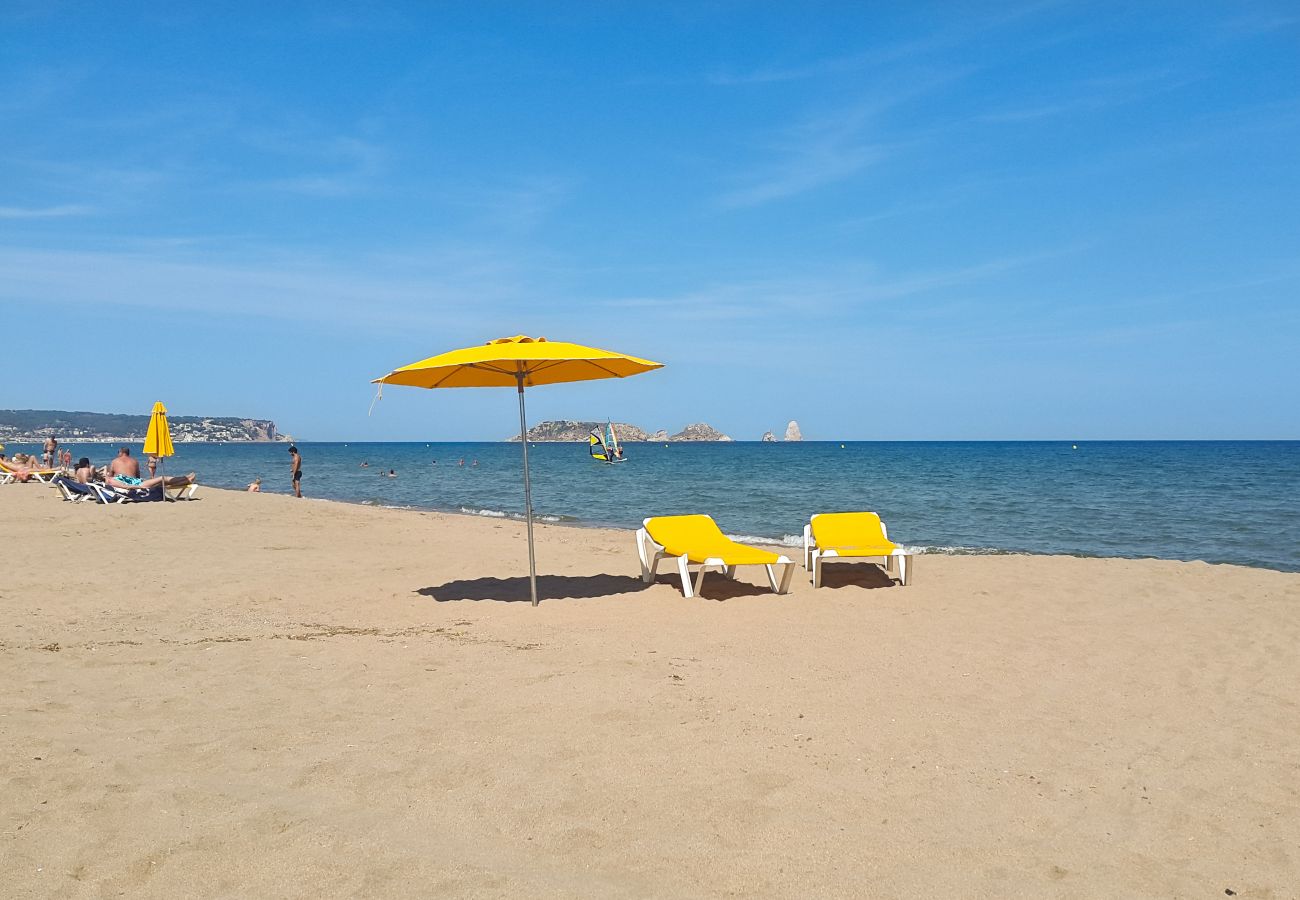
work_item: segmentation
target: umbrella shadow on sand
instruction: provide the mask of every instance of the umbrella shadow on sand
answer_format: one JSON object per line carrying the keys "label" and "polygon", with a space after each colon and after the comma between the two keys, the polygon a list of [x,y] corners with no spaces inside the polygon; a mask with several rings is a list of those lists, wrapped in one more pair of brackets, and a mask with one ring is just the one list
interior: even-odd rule
{"label": "umbrella shadow on sand", "polygon": [[[452,581],[445,584],[418,589],[415,593],[441,602],[470,600],[475,601],[530,602],[530,586],[528,576],[506,578],[486,577]],[[537,588],[540,599],[594,599],[613,595],[639,592],[647,587],[639,577],[601,574],[589,576],[538,575]]]}
{"label": "umbrella shadow on sand", "polygon": [[[637,593],[652,588],[638,577],[621,575],[600,574],[587,576],[538,575],[537,587],[540,599],[595,599],[617,595]],[[442,585],[420,588],[415,593],[441,602],[464,601],[530,602],[529,578],[521,576],[506,578],[486,577],[452,581]],[[767,585],[757,585],[716,576],[706,576],[703,597],[692,598],[717,601],[772,593]],[[653,584],[668,586],[681,595],[681,582],[676,574],[660,573]]]}

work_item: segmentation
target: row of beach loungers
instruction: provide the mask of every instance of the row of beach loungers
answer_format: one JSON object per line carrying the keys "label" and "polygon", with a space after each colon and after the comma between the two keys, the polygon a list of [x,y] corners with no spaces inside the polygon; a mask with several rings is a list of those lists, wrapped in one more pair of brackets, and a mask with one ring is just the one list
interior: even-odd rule
{"label": "row of beach loungers", "polygon": [[[764,565],[772,590],[781,595],[788,590],[795,563],[786,556],[734,541],[726,536],[709,515],[682,515],[646,518],[636,536],[643,581],[650,583],[655,579],[659,563],[666,558],[676,560],[685,597],[699,593],[706,571],[722,572],[726,577],[734,578],[737,567],[743,565]],[[899,583],[910,584],[912,553],[889,540],[886,526],[875,512],[814,514],[804,529],[804,565],[815,588],[821,586],[823,565],[828,560],[878,561],[887,574],[897,565]],[[693,585],[690,572],[690,565],[698,567]],[[780,581],[776,573],[776,566],[784,566]]]}
{"label": "row of beach loungers", "polygon": [[74,502],[113,503],[148,502],[167,500],[192,500],[198,488],[198,483],[193,483],[171,487],[156,486],[151,488],[129,489],[94,482],[82,483],[63,474],[54,478],[51,483],[59,490],[65,500]]}
{"label": "row of beach loungers", "polygon": [[[65,500],[77,502],[112,503],[146,502],[168,500],[193,499],[198,488],[197,483],[165,487],[157,486],[147,489],[131,489],[97,482],[83,483],[73,478],[63,469],[31,469],[24,471],[32,480],[58,489]],[[0,485],[18,482],[20,471],[0,461]]]}

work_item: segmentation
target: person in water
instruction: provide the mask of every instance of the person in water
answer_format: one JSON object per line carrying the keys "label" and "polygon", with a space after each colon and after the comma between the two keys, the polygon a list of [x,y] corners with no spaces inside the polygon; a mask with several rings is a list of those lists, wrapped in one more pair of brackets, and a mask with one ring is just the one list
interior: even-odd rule
{"label": "person in water", "polygon": [[390,469],[386,477],[393,478],[398,477],[394,469]]}
{"label": "person in water", "polygon": [[43,447],[43,461],[46,469],[54,467],[55,457],[58,446],[58,442],[54,435],[50,434],[45,441]]}
{"label": "person in water", "polygon": [[370,466],[369,465],[368,461],[363,461],[360,465],[359,467],[363,468],[367,468]]}
{"label": "person in water", "polygon": [[247,487],[247,492],[261,492],[261,481],[263,480],[259,477],[254,479]]}
{"label": "person in water", "polygon": [[301,456],[296,445],[290,445],[289,452],[291,455],[291,479],[294,496],[301,499],[303,496],[300,485],[302,476],[301,460]]}

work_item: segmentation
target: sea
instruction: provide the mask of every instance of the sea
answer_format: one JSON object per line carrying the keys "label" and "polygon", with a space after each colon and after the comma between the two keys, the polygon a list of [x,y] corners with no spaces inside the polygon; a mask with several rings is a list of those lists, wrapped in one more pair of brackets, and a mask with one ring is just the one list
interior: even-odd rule
{"label": "sea", "polygon": [[[802,529],[812,513],[870,509],[882,515],[892,539],[919,552],[957,554],[1028,553],[1207,561],[1300,572],[1300,441],[1187,441],[1019,442],[942,442],[659,443],[625,445],[628,461],[614,466],[591,460],[585,444],[547,443],[529,445],[534,515],[542,522],[635,529],[647,516],[707,512],[736,539],[801,546]],[[522,517],[524,507],[519,443],[301,443],[306,497],[395,508],[426,509],[486,517]],[[259,477],[266,492],[290,493],[287,444],[184,444],[165,463],[167,473],[199,472],[201,483],[240,490]],[[97,465],[108,462],[116,446],[70,444],[74,459],[88,455]],[[10,445],[9,452],[35,450],[31,446]]]}

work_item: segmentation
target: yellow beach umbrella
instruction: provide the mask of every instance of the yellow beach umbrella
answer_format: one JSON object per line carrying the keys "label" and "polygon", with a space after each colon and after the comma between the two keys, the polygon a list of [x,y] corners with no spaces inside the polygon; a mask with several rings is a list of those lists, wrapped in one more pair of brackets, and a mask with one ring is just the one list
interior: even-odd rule
{"label": "yellow beach umbrella", "polygon": [[515,387],[518,393],[530,570],[530,589],[533,606],[539,602],[537,595],[526,416],[524,394],[525,388],[540,385],[632,376],[663,367],[661,363],[572,343],[518,335],[491,341],[483,345],[451,351],[404,366],[374,381],[380,385],[393,384],[426,388]]}
{"label": "yellow beach umbrella", "polygon": [[144,445],[144,454],[158,458],[168,457],[175,454],[167,417],[167,411],[163,403],[160,401],[155,403],[153,407]]}
{"label": "yellow beach umbrella", "polygon": [[[144,445],[144,454],[161,460],[174,454],[174,449],[169,427],[166,408],[162,402],[158,400],[153,407]],[[162,494],[166,498],[166,490]]]}

